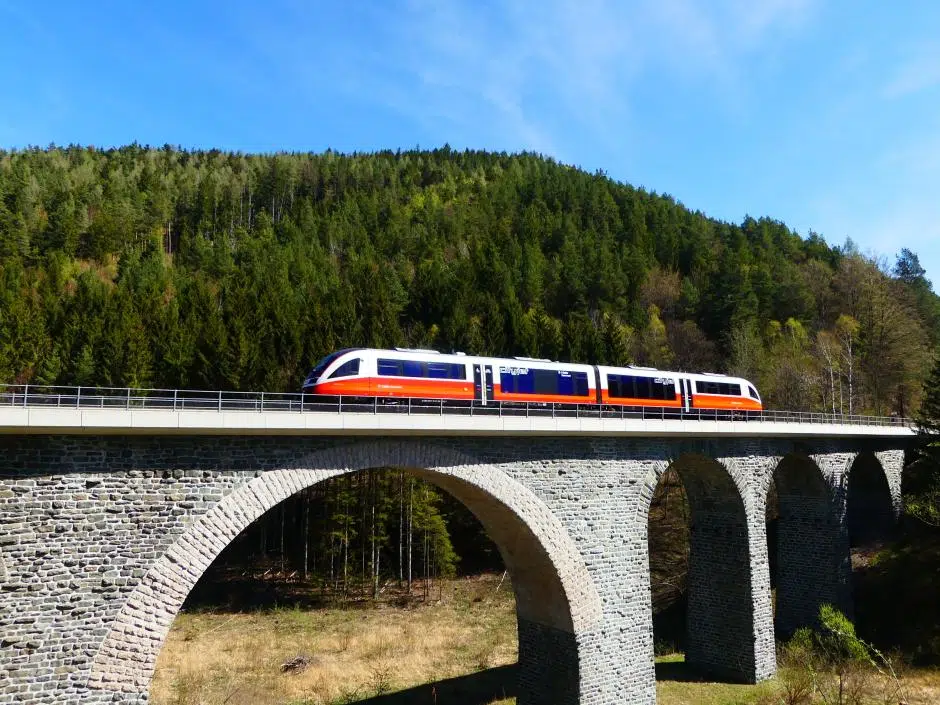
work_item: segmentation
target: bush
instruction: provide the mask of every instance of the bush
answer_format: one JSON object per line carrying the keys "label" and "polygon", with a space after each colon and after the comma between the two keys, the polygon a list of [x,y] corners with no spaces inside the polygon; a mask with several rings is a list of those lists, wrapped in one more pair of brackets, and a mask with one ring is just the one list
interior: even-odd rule
{"label": "bush", "polygon": [[797,631],[783,649],[782,661],[785,665],[780,702],[786,705],[799,705],[820,702],[830,705],[860,705],[877,702],[903,702],[904,700],[892,660],[859,638],[851,621],[830,605],[822,605],[819,616],[819,627],[815,630],[804,628]]}

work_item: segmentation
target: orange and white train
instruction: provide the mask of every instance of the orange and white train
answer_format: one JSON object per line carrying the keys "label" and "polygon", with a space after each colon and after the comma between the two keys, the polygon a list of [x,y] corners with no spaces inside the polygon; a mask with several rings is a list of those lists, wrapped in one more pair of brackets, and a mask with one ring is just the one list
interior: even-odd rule
{"label": "orange and white train", "polygon": [[755,387],[748,380],[720,374],[673,372],[644,367],[595,366],[530,358],[493,358],[456,353],[448,354],[431,350],[398,348],[390,350],[354,348],[337,351],[324,358],[309,374],[303,385],[303,392],[321,395],[400,399],[447,400],[473,402],[485,405],[495,402],[531,402],[669,408],[688,412],[694,409],[745,411],[760,411],[763,407]]}

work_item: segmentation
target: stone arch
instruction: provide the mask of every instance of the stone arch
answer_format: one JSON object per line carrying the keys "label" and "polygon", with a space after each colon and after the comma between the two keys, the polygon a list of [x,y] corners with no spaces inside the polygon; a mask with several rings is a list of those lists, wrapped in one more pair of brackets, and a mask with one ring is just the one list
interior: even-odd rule
{"label": "stone arch", "polygon": [[577,703],[580,689],[580,635],[598,625],[602,615],[602,603],[578,549],[558,519],[535,494],[493,465],[483,464],[462,453],[436,444],[389,440],[354,443],[313,452],[291,466],[257,472],[255,477],[236,488],[194,521],[152,566],[124,603],[94,659],[89,680],[89,688],[146,695],[159,652],[174,619],[189,592],[219,553],[249,524],[292,494],[331,477],[378,467],[403,467],[449,491],[476,515],[499,547],[517,593],[520,703]]}
{"label": "stone arch", "polygon": [[857,455],[848,472],[846,495],[846,521],[850,544],[855,547],[885,538],[891,533],[896,520],[900,502],[900,462],[896,471],[897,481],[893,484],[889,479],[889,470],[895,470],[890,464],[883,464],[882,460],[892,461],[896,455],[900,455],[903,462],[903,454],[863,452]]}
{"label": "stone arch", "polygon": [[752,584],[748,514],[752,511],[743,478],[720,461],[695,453],[685,453],[666,463],[657,464],[648,474],[642,492],[640,527],[648,526],[650,504],[657,485],[667,468],[675,467],[686,491],[690,510],[690,557],[689,561],[686,660],[693,667],[731,680],[756,681],[766,676],[758,665],[755,636],[755,617]]}
{"label": "stone arch", "polygon": [[843,549],[840,520],[834,488],[828,483],[817,463],[806,455],[792,453],[783,457],[774,470],[772,477],[779,513],[776,525],[776,602],[775,625],[779,635],[789,636],[798,628],[815,624],[821,604],[833,604],[846,611],[850,605],[848,553]]}

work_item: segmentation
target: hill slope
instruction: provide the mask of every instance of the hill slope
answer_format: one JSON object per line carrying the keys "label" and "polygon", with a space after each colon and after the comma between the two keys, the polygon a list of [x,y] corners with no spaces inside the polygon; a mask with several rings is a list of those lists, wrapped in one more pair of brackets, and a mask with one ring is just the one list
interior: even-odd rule
{"label": "hill slope", "polygon": [[938,303],[913,254],[904,251],[891,277],[851,248],[831,248],[816,234],[803,239],[778,221],[747,219],[737,226],[691,212],[667,196],[656,195],[535,156],[442,150],[354,155],[322,154],[248,155],[132,147],[109,151],[75,147],[0,153],[0,381],[12,382],[283,390],[294,390],[317,358],[338,347],[407,345],[504,355],[514,354],[593,362],[634,363],[686,369],[735,371],[756,380],[770,406],[908,413],[917,402],[931,343],[940,336]]}

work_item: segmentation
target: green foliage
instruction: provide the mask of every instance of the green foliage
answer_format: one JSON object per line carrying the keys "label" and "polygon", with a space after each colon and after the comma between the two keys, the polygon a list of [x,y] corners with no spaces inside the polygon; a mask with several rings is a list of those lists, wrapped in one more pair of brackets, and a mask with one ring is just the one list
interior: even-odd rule
{"label": "green foliage", "polygon": [[782,692],[786,702],[801,703],[821,702],[830,705],[859,705],[875,702],[877,697],[885,697],[885,701],[904,702],[900,681],[895,672],[892,661],[879,651],[859,638],[851,621],[830,605],[823,605],[820,609],[817,629],[801,628],[784,647],[783,658],[785,667]]}
{"label": "green foliage", "polygon": [[919,405],[929,345],[940,340],[940,304],[913,253],[903,249],[892,274],[851,247],[830,248],[816,233],[804,240],[777,220],[747,218],[739,226],[714,220],[661,196],[529,154],[435,151],[257,155],[153,149],[135,145],[106,151],[77,147],[0,152],[0,381],[293,391],[316,360],[339,347],[403,345],[616,364],[636,363],[740,372],[755,381],[769,406],[908,414]]}
{"label": "green foliage", "polygon": [[904,477],[904,507],[907,514],[932,527],[940,528],[940,357],[935,362],[929,376],[924,385],[924,398],[917,418],[919,430],[918,438],[919,442],[914,462],[910,463]]}
{"label": "green foliage", "polygon": [[854,625],[841,612],[829,605],[821,605],[819,617],[819,629],[815,634],[814,642],[817,652],[828,665],[835,666],[849,662],[858,663],[871,663],[872,659],[866,646],[856,635]]}

